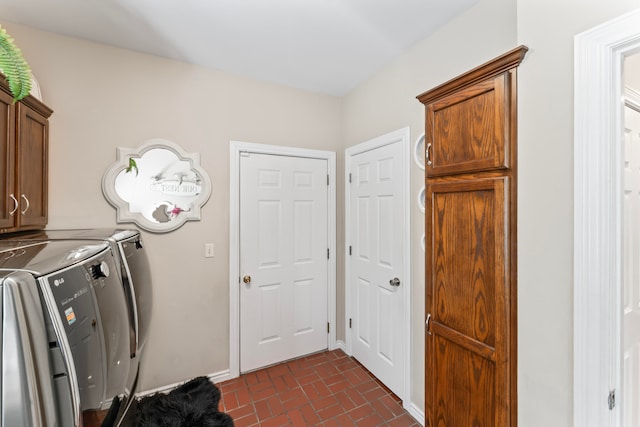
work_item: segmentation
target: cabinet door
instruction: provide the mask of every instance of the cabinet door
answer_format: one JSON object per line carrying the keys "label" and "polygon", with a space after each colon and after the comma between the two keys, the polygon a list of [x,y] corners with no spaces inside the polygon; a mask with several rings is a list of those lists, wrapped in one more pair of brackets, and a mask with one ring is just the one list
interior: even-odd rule
{"label": "cabinet door", "polygon": [[426,269],[427,273],[426,305],[428,321],[426,339],[426,412],[429,427],[447,427],[473,426],[484,427],[505,427],[510,425],[511,364],[511,328],[510,319],[512,295],[509,277],[508,198],[509,179],[505,177],[433,183],[427,187],[426,208],[427,215],[426,232]]}
{"label": "cabinet door", "polygon": [[46,225],[48,212],[48,120],[21,102],[18,107],[17,146],[16,150],[18,174],[17,175],[17,186],[20,208],[19,225],[21,229],[30,228],[38,228]]}
{"label": "cabinet door", "polygon": [[427,150],[426,176],[437,176],[509,168],[509,155],[508,150],[510,133],[510,98],[509,83],[511,76],[509,72],[505,73],[458,91],[428,105],[426,111],[426,127],[428,131],[426,138]]}
{"label": "cabinet door", "polygon": [[0,229],[11,228],[15,225],[17,203],[14,193],[15,178],[14,157],[15,138],[14,129],[15,116],[12,106],[13,100],[10,95],[0,90],[0,163],[1,167],[0,172]]}

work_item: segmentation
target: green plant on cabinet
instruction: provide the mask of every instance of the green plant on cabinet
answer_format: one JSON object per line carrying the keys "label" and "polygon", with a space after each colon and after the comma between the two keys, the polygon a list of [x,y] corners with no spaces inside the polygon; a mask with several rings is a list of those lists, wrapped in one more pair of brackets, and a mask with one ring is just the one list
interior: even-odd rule
{"label": "green plant on cabinet", "polygon": [[14,102],[18,101],[30,94],[31,87],[31,71],[29,66],[23,56],[21,50],[16,46],[12,37],[8,34],[4,28],[0,27],[0,71],[5,75],[10,87],[13,96]]}

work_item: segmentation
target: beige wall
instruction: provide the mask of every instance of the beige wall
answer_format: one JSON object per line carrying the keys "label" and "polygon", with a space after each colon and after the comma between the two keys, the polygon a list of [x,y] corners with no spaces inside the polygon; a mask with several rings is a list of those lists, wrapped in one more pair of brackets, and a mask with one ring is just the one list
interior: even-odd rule
{"label": "beige wall", "polygon": [[[347,147],[377,136],[410,125],[412,144],[424,131],[424,107],[415,97],[421,93],[503,53],[516,47],[516,17],[515,2],[511,0],[481,0],[476,6],[459,16],[432,36],[418,43],[400,58],[346,96],[344,100],[344,139]],[[424,266],[424,253],[421,248],[421,237],[424,232],[424,216],[417,204],[417,195],[424,183],[424,173],[412,160],[411,185],[411,280],[412,284],[411,307],[412,338],[411,363],[411,403],[424,411],[424,317],[425,313]]]}
{"label": "beige wall", "polygon": [[640,93],[640,52],[625,58],[625,66],[624,70],[625,76],[625,85],[629,87],[635,91]]}
{"label": "beige wall", "polygon": [[[3,23],[24,53],[41,85],[44,100],[54,111],[51,121],[50,148],[50,228],[115,226],[115,211],[105,200],[101,192],[101,176],[116,157],[116,146],[135,147],[149,138],[164,138],[176,142],[189,152],[201,152],[201,162],[213,181],[212,195],[202,212],[202,221],[189,223],[169,234],[145,234],[146,245],[154,271],[154,310],[151,333],[143,359],[141,390],[149,390],[197,376],[220,372],[229,368],[229,282],[228,278],[229,174],[229,141],[234,140],[337,151],[341,150],[341,99],[272,85],[186,64]],[[214,242],[215,258],[204,258],[204,242]]]}
{"label": "beige wall", "polygon": [[573,139],[573,36],[640,6],[636,0],[613,0],[605,2],[597,0],[518,0],[518,43],[528,45],[531,49],[519,72],[519,185],[518,209],[519,343],[519,411],[520,427],[536,426],[567,427],[573,422]]}

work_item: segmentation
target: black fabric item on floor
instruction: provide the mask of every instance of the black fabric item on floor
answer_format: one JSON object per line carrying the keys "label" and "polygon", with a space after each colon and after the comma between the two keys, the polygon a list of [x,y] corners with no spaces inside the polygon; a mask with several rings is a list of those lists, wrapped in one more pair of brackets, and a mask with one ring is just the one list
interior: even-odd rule
{"label": "black fabric item on floor", "polygon": [[120,409],[121,401],[120,397],[116,396],[112,401],[111,405],[107,414],[101,423],[101,427],[113,427]]}
{"label": "black fabric item on floor", "polygon": [[220,399],[220,392],[217,386],[205,377],[197,377],[184,384],[167,394],[154,394],[138,401],[134,425],[136,427],[234,427],[233,419],[227,414],[217,411]]}

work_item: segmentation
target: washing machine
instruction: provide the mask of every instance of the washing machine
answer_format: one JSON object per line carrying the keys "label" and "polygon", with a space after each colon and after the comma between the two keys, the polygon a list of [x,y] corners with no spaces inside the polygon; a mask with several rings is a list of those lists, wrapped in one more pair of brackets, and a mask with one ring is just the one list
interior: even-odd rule
{"label": "washing machine", "polygon": [[2,239],[0,243],[0,293],[2,301],[0,395],[2,427],[25,426],[81,427],[86,414],[112,409],[115,420],[124,416],[124,409],[133,397],[132,370],[137,368],[132,360],[130,339],[132,327],[125,293],[118,263],[108,242],[93,240],[22,240]]}

